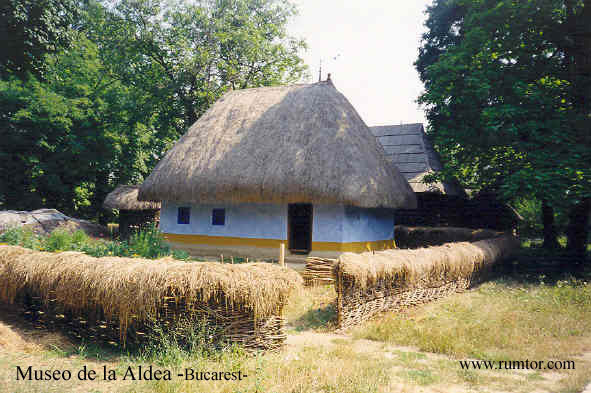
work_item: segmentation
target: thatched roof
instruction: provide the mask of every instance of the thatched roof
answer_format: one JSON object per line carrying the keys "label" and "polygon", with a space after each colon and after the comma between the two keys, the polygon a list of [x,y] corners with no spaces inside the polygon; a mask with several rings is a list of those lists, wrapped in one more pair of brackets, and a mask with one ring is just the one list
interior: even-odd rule
{"label": "thatched roof", "polygon": [[464,196],[466,194],[458,184],[446,182],[438,182],[430,184],[423,183],[423,178],[426,174],[442,170],[442,165],[438,154],[427,136],[421,123],[412,124],[379,126],[369,127],[384,148],[388,161],[395,165],[408,181],[415,192],[438,192],[448,195]]}
{"label": "thatched roof", "polygon": [[160,202],[147,202],[138,200],[139,185],[119,185],[115,190],[108,194],[102,206],[108,209],[135,210],[155,210],[160,209],[161,205]]}
{"label": "thatched roof", "polygon": [[303,84],[286,87],[271,87],[248,89],[228,92],[201,117],[163,158],[142,185],[139,194],[140,200],[169,200],[183,202],[207,203],[224,201],[233,203],[246,202],[291,203],[301,202],[351,205],[365,207],[413,208],[416,204],[415,196],[404,177],[385,160],[383,151],[364,122],[350,103],[330,81],[311,84]]}

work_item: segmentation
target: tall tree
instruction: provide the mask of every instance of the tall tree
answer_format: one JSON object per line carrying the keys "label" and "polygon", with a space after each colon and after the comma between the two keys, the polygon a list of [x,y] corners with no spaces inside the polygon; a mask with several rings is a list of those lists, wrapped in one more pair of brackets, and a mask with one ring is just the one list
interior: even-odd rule
{"label": "tall tree", "polygon": [[92,27],[97,33],[93,38],[100,44],[105,61],[112,67],[113,71],[124,83],[143,88],[160,103],[163,139],[167,139],[171,133],[175,139],[182,133],[218,98],[227,90],[292,83],[299,80],[306,74],[306,68],[298,54],[305,46],[304,42],[289,36],[286,31],[287,22],[295,13],[295,8],[290,2],[283,0],[203,0],[196,2],[171,1],[165,5],[157,0],[118,1],[114,7],[103,14],[101,25]]}
{"label": "tall tree", "polygon": [[[419,101],[426,106],[430,130],[440,151],[450,164],[447,175],[458,172],[466,187],[496,189],[506,197],[527,196],[545,200],[545,207],[564,205],[574,206],[591,195],[591,134],[589,128],[590,76],[572,64],[586,64],[589,47],[580,44],[589,38],[589,26],[583,19],[591,8],[591,1],[540,0],[536,1],[519,0],[510,2],[494,0],[437,0],[428,10],[427,30],[416,65],[426,89]],[[570,28],[569,17],[576,20]]]}
{"label": "tall tree", "polygon": [[138,181],[147,170],[146,163],[150,155],[149,147],[152,136],[151,113],[137,113],[137,104],[142,98],[137,92],[108,77],[99,58],[96,45],[80,35],[69,50],[47,57],[45,65],[47,72],[45,81],[32,76],[25,81],[13,77],[0,82],[0,138],[3,142],[0,148],[0,194],[8,208],[28,209],[46,206],[60,209],[68,213],[96,217],[113,178],[124,181]]}

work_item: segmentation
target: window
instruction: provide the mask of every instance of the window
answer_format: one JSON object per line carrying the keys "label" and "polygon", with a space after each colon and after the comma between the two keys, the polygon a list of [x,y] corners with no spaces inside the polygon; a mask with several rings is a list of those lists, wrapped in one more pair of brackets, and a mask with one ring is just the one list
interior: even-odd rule
{"label": "window", "polygon": [[190,222],[190,207],[179,207],[178,210],[177,223],[180,224],[189,224]]}
{"label": "window", "polygon": [[212,225],[218,225],[222,226],[225,225],[225,209],[222,208],[212,209]]}

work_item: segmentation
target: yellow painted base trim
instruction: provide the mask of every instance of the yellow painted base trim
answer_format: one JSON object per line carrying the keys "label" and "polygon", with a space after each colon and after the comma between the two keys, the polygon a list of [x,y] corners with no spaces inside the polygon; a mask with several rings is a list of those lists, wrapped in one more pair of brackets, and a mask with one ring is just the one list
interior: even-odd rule
{"label": "yellow painted base trim", "polygon": [[[198,235],[174,234],[163,233],[165,239],[171,242],[178,243],[195,245],[196,244],[203,244],[221,246],[255,247],[260,248],[278,248],[281,243],[288,243],[284,240],[274,239],[246,238]],[[326,251],[333,252],[354,252],[359,253],[367,251],[377,251],[396,248],[395,240],[385,240],[369,242],[352,242],[348,243],[330,242],[312,242],[312,251],[317,251],[322,252]]]}
{"label": "yellow painted base trim", "polygon": [[240,246],[266,248],[278,248],[281,243],[286,243],[286,241],[275,239],[244,238],[200,235],[173,234],[163,233],[166,240],[177,243],[192,244],[204,244],[220,246]]}

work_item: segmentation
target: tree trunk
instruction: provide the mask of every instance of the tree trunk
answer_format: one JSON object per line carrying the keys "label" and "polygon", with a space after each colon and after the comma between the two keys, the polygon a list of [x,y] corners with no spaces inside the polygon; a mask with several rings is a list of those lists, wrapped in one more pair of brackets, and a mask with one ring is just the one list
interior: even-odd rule
{"label": "tree trunk", "polygon": [[552,207],[544,200],[542,200],[542,208],[543,230],[544,238],[543,247],[550,249],[555,249],[559,247],[557,239],[557,232],[554,221],[554,211]]}
{"label": "tree trunk", "polygon": [[568,241],[567,246],[570,253],[577,257],[583,258],[585,256],[586,246],[589,240],[591,217],[591,198],[586,198],[574,206],[569,213],[569,222],[567,230],[567,235]]}

